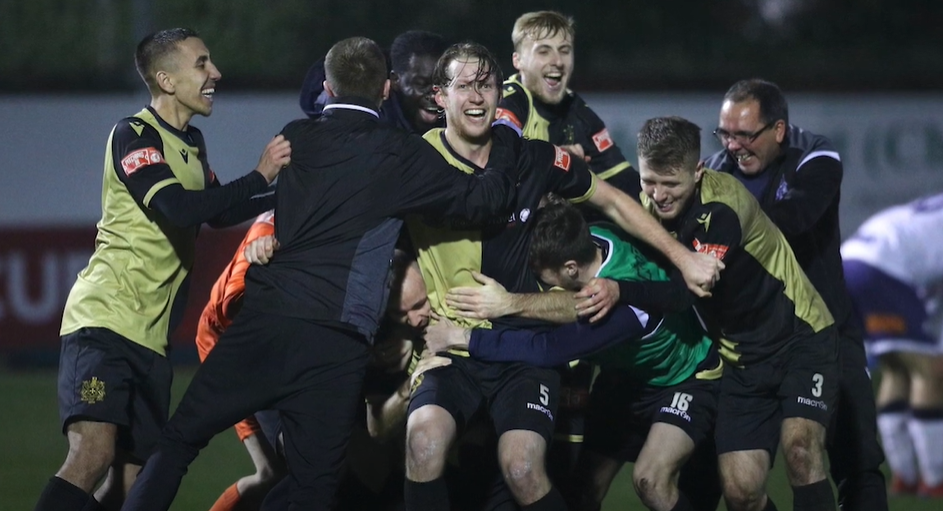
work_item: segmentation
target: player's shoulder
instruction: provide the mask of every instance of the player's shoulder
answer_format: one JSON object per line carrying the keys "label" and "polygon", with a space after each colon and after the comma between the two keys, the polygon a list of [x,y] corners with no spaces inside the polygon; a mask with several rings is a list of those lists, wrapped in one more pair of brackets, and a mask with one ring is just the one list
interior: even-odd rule
{"label": "player's shoulder", "polygon": [[504,82],[502,90],[502,98],[496,113],[496,118],[509,121],[522,129],[530,115],[531,101],[529,93],[520,82],[515,79],[516,75]]}
{"label": "player's shoulder", "polygon": [[503,82],[502,91],[502,99],[514,98],[514,100],[523,100],[525,103],[528,99],[529,93],[521,81],[519,75],[515,74],[510,77]]}
{"label": "player's shoulder", "polygon": [[706,208],[714,210],[721,210],[728,209],[738,216],[752,214],[758,210],[758,203],[746,187],[733,175],[709,169],[705,169],[702,176],[700,186],[700,202]]}
{"label": "player's shoulder", "polygon": [[115,136],[128,136],[136,138],[145,136],[160,137],[159,133],[152,120],[154,116],[142,116],[140,113],[135,115],[126,117],[117,122],[114,128]]}

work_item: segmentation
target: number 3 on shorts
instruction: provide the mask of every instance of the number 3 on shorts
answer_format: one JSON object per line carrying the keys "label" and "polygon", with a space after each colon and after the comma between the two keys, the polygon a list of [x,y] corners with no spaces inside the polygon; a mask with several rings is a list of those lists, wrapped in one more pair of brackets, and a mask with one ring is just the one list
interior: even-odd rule
{"label": "number 3 on shorts", "polygon": [[814,373],[812,377],[813,382],[813,386],[811,392],[814,397],[821,397],[822,393],[822,388],[824,381],[824,376],[819,373]]}
{"label": "number 3 on shorts", "polygon": [[550,398],[549,393],[549,389],[546,385],[540,384],[539,387],[540,398],[539,399],[541,404],[548,407]]}

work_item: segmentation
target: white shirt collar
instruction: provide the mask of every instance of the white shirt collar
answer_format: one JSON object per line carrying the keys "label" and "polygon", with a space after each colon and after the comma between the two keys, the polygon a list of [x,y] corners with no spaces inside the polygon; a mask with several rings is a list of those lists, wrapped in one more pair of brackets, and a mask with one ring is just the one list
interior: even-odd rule
{"label": "white shirt collar", "polygon": [[372,109],[365,107],[357,105],[351,104],[337,103],[333,103],[324,106],[322,111],[325,111],[336,108],[345,109],[355,110],[365,112],[370,114],[377,118],[379,118],[378,112]]}

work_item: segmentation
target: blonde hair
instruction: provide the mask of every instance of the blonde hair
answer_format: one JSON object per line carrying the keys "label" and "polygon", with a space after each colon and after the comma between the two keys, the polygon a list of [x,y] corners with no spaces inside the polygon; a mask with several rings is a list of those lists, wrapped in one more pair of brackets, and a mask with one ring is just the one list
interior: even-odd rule
{"label": "blonde hair", "polygon": [[526,37],[536,40],[555,37],[561,31],[565,33],[572,43],[575,37],[575,24],[573,18],[554,11],[536,11],[523,14],[516,20],[512,32],[512,40],[515,51],[519,51],[521,44]]}

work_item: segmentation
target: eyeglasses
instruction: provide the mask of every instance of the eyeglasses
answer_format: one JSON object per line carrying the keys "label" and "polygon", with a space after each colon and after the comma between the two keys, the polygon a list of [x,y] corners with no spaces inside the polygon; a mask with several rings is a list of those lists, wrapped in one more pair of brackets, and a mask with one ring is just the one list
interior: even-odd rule
{"label": "eyeglasses", "polygon": [[725,146],[729,144],[731,140],[735,140],[739,145],[751,144],[764,132],[773,127],[777,121],[773,121],[753,132],[738,131],[738,132],[731,133],[721,128],[717,128],[713,131],[713,135],[719,140],[721,144]]}

